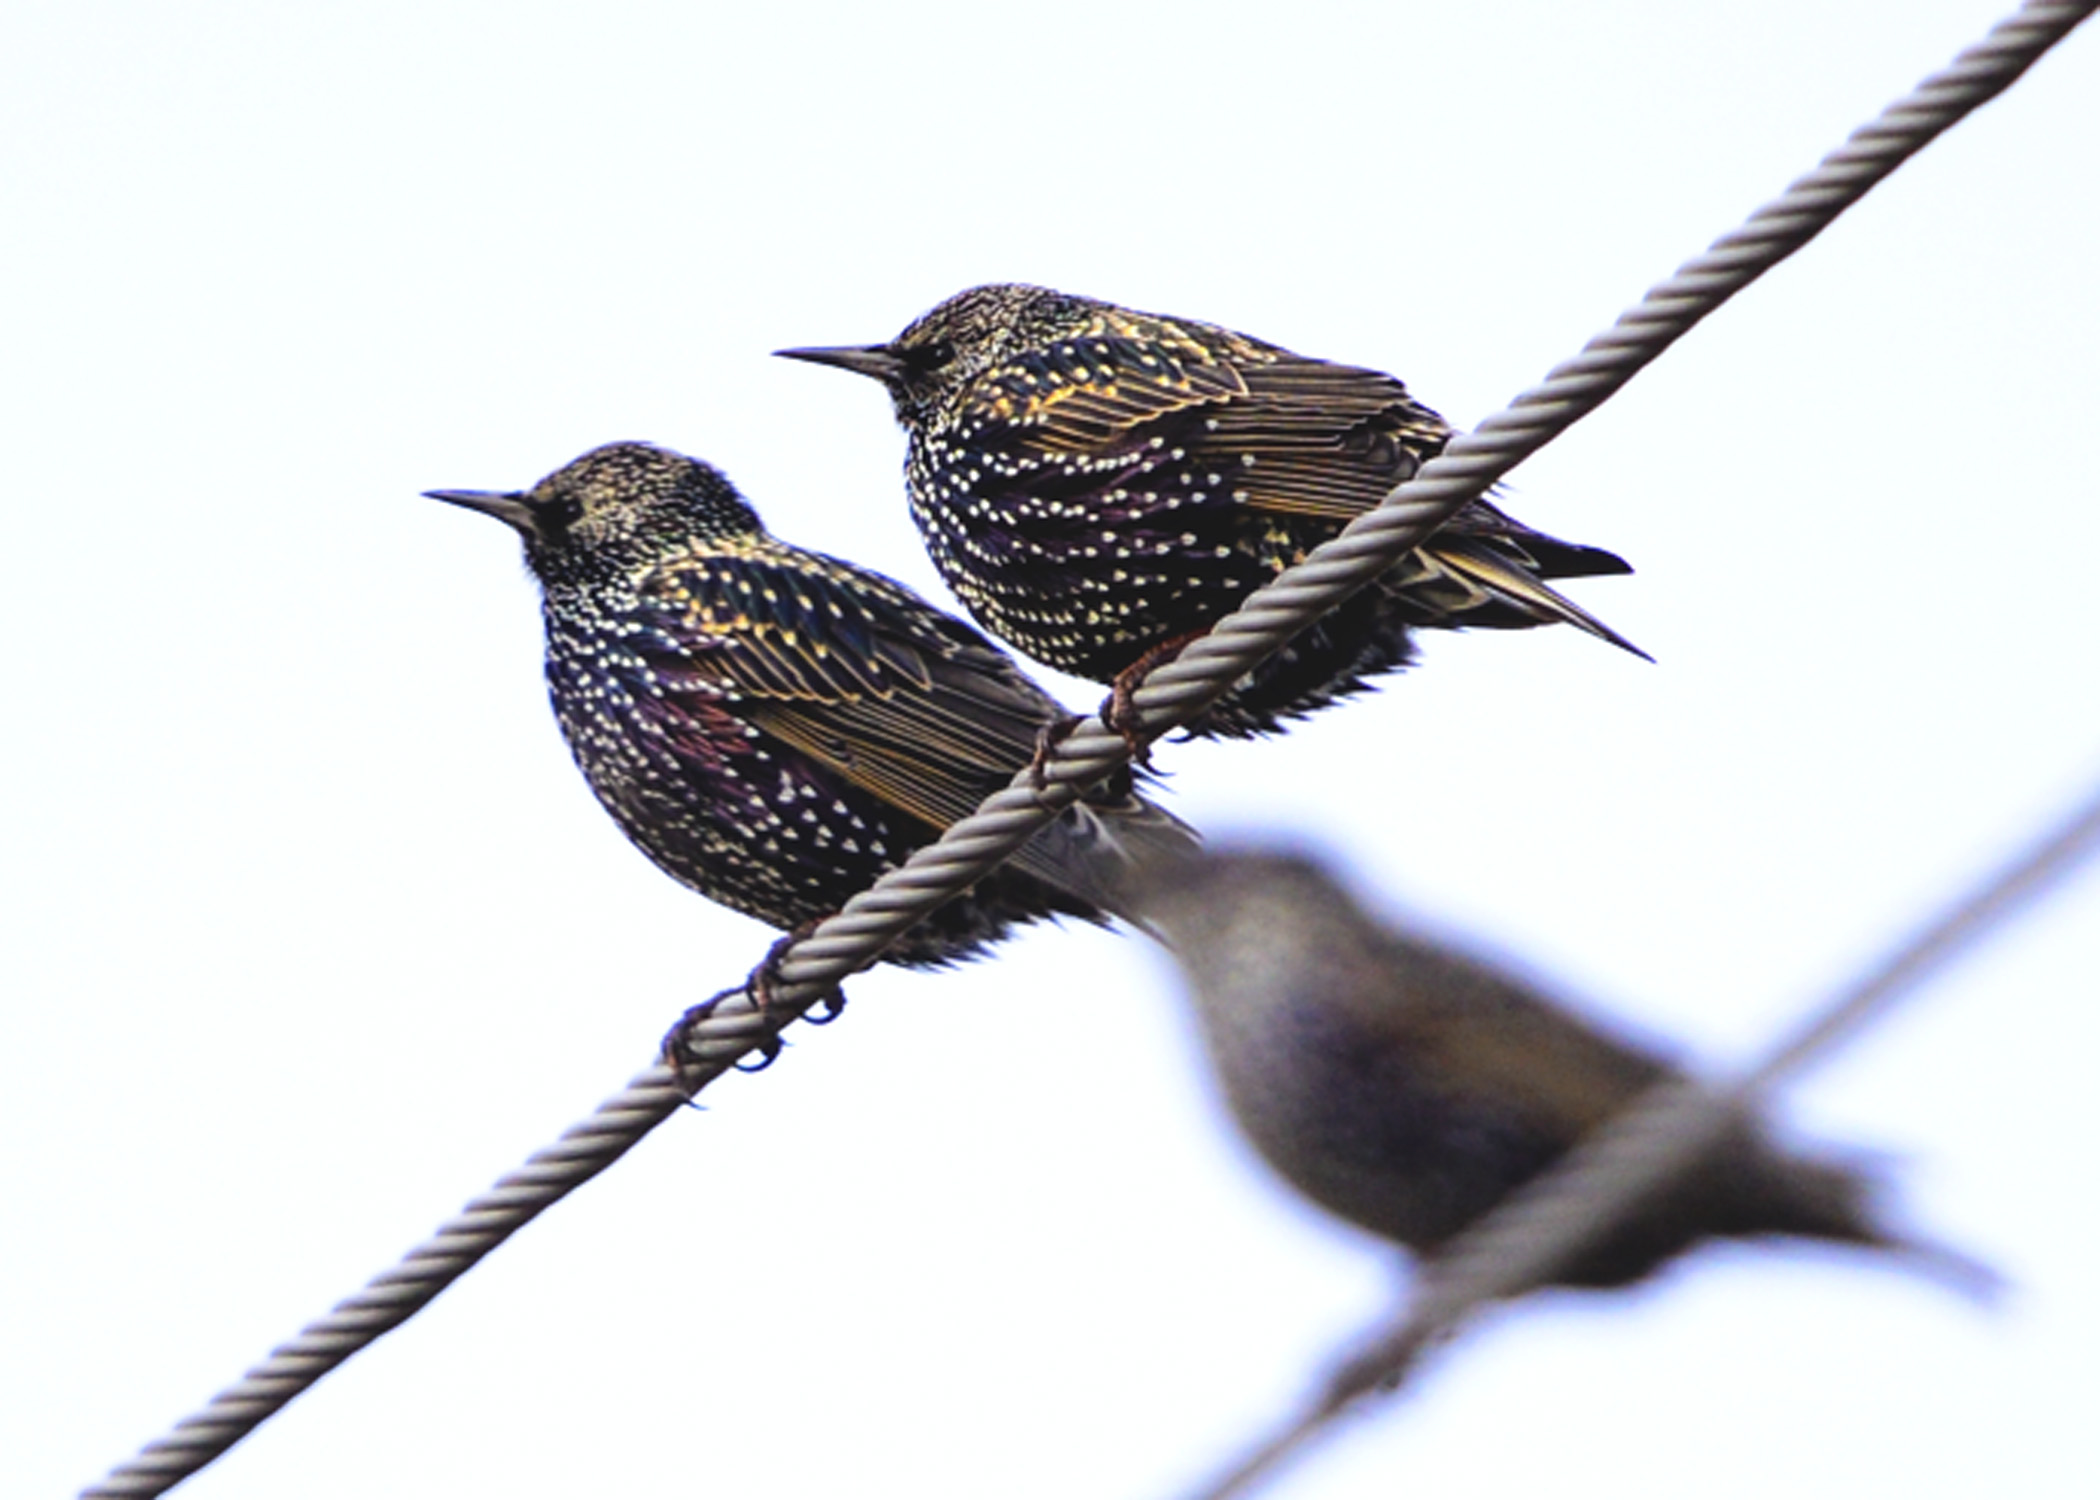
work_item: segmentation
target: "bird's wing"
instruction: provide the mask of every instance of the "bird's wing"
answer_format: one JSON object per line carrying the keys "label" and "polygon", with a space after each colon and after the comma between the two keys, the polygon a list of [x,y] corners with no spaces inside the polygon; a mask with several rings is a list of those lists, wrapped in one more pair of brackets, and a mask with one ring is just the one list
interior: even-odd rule
{"label": "bird's wing", "polygon": [[1083,453],[1114,452],[1153,435],[1152,428],[1179,433],[1191,411],[1215,410],[1246,394],[1240,370],[1190,340],[1127,331],[1092,337],[1077,337],[1022,351],[982,378],[977,395],[984,416],[1008,425],[1029,442],[1047,452]]}
{"label": "bird's wing", "polygon": [[[1306,358],[1217,328],[1126,317],[1096,333],[1032,349],[987,378],[979,419],[1005,429],[1014,447],[1046,458],[1055,481],[1033,464],[1011,478],[987,471],[975,481],[995,496],[1009,487],[1029,496],[1063,482],[1098,492],[1145,488],[1148,468],[1165,468],[1177,490],[1211,507],[1342,525],[1375,507],[1441,449],[1452,431],[1439,415],[1414,400],[1400,381],[1378,371]],[[1503,624],[1564,621],[1644,658],[1646,653],[1541,580],[1564,576],[1631,571],[1623,560],[1604,550],[1567,544],[1516,522],[1485,500],[1468,505],[1414,554],[1398,584],[1439,623]]]}
{"label": "bird's wing", "polygon": [[987,378],[983,416],[1010,426],[1019,445],[1052,456],[1122,454],[1137,463],[1150,451],[1164,451],[1179,463],[1215,474],[1218,488],[1250,509],[1345,522],[1375,505],[1446,441],[1451,429],[1435,412],[1415,401],[1400,381],[1377,371],[1310,359],[1220,330],[1147,321],[1033,350]]}
{"label": "bird's wing", "polygon": [[1431,1050],[1448,1050],[1443,1064],[1489,1098],[1520,1101],[1561,1128],[1587,1133],[1614,1116],[1630,1101],[1673,1075],[1662,1060],[1599,1030],[1490,966],[1439,953],[1448,975],[1431,989],[1443,1023],[1426,1027]]}
{"label": "bird's wing", "polygon": [[1469,1095],[1518,1107],[1550,1132],[1577,1136],[1599,1126],[1638,1095],[1674,1075],[1661,1059],[1598,1029],[1502,970],[1436,944],[1398,933],[1383,934],[1392,971],[1413,976],[1407,1010],[1397,1013],[1396,1037],[1425,1071]]}
{"label": "bird's wing", "polygon": [[761,539],[697,552],[656,568],[643,585],[649,666],[668,691],[737,696],[742,717],[887,802],[939,829],[957,821],[1031,760],[1039,734],[1062,710],[982,637],[888,580],[837,561]]}

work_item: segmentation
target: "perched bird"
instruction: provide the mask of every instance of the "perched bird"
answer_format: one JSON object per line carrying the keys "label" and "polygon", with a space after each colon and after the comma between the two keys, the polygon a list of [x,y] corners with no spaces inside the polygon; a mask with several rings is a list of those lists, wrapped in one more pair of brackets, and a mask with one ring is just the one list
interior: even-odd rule
{"label": "perched bird", "polygon": [[[1178,861],[1155,873],[1141,906],[1182,967],[1211,1061],[1237,1123],[1271,1165],[1305,1195],[1340,1217],[1429,1256],[1647,1090],[1683,1075],[1656,1055],[1604,1033],[1517,975],[1420,935],[1376,922],[1327,871],[1305,857],[1279,852],[1230,852]],[[1991,1289],[1995,1275],[1961,1253],[1897,1233],[1874,1214],[1872,1181],[1852,1164],[1782,1150],[1747,1116],[1703,1168],[1648,1204],[1557,1273],[1558,1284],[1599,1288],[1631,1283],[1710,1237],[1799,1236],[1896,1252],[1972,1292]]]}
{"label": "perched bird", "polygon": [[[911,511],[942,577],[981,624],[1034,659],[1114,687],[1119,711],[1145,674],[1409,478],[1444,446],[1453,429],[1389,374],[1304,357],[1217,326],[1140,312],[1035,286],[978,286],[942,302],[885,345],[784,349],[782,355],[868,374],[886,385],[909,440],[905,468]],[[1411,660],[1414,626],[1515,628],[1565,621],[1637,654],[1644,654],[1542,580],[1631,571],[1617,555],[1534,532],[1485,500],[1473,501],[1393,568],[1234,687],[1188,730],[1195,736],[1252,737],[1368,687],[1367,679]]]}
{"label": "perched bird", "polygon": [[[979,634],[883,576],[773,539],[729,480],[706,463],[641,443],[598,447],[523,492],[431,491],[429,496],[493,515],[516,529],[543,594],[547,679],[558,722],[590,786],[627,836],[672,877],[718,902],[789,932],[822,918],[961,818],[1033,760],[1042,733],[1066,718],[1061,707]],[[1122,909],[1121,881],[1132,859],[1193,847],[1187,827],[1135,793],[1128,779],[1092,791],[999,869],[931,915],[884,956],[903,965],[938,965],[971,955],[1016,924],[1059,913],[1099,922]]]}

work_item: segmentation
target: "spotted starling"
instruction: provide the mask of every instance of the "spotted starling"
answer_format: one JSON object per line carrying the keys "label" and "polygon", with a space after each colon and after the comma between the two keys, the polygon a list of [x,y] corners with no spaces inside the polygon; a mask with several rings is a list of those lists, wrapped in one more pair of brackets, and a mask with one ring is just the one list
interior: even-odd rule
{"label": "spotted starling", "polygon": [[[549,692],[564,736],[593,790],[627,836],[672,877],[724,905],[790,931],[829,914],[1029,766],[1043,732],[1065,718],[1060,706],[978,633],[881,575],[775,540],[727,478],[709,465],[653,446],[622,442],[595,449],[523,492],[429,491],[430,496],[496,516],[522,534],[527,563],[542,587]],[[1059,913],[1099,922],[1123,909],[1120,885],[1130,859],[1193,846],[1187,827],[1135,793],[1128,779],[1092,791],[1003,866],[904,936],[884,957],[909,966],[938,965],[971,955],[1020,923]]]}
{"label": "spotted starling", "polygon": [[[1143,675],[1411,476],[1444,446],[1453,429],[1390,375],[1305,357],[1214,325],[1148,314],[1028,285],[985,285],[949,298],[884,345],[780,350],[784,356],[851,369],[884,383],[908,437],[906,476],[912,514],[944,579],[982,626],[1038,660],[1129,693]],[[1541,580],[1631,571],[1614,553],[1552,539],[1477,499],[1387,573],[1243,680],[1189,729],[1198,736],[1256,736],[1369,686],[1367,679],[1412,659],[1411,626],[1517,628],[1562,621],[1645,655]]]}
{"label": "spotted starling", "polygon": [[[1159,871],[1142,907],[1181,965],[1210,1057],[1236,1121],[1278,1173],[1327,1210],[1414,1250],[1430,1255],[1645,1091],[1682,1075],[1667,1061],[1596,1028],[1522,977],[1423,935],[1376,922],[1327,871],[1303,856],[1267,851],[1209,853]],[[1799,1236],[1895,1252],[1971,1293],[1990,1290],[1994,1274],[1959,1252],[1897,1233],[1874,1215],[1871,1181],[1849,1163],[1782,1150],[1755,1119],[1745,1117],[1708,1163],[1561,1269],[1558,1284],[1598,1288],[1633,1283],[1694,1244],[1713,1237]]]}

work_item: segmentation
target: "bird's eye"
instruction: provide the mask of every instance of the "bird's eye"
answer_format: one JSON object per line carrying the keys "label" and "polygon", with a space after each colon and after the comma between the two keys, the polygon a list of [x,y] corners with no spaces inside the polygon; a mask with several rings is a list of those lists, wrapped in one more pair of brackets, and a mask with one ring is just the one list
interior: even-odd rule
{"label": "bird's eye", "polygon": [[944,338],[912,349],[905,356],[914,374],[927,374],[945,367],[953,361],[955,352],[953,344]]}

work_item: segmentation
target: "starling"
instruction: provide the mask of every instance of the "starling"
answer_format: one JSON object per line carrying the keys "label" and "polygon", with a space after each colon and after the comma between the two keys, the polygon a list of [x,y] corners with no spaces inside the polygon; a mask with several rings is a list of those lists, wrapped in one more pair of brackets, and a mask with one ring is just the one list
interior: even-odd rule
{"label": "starling", "polygon": [[[1278,1173],[1330,1212],[1430,1256],[1515,1189],[1552,1166],[1585,1136],[1650,1088],[1682,1076],[1659,1056],[1606,1034],[1517,975],[1424,936],[1378,923],[1318,864],[1293,854],[1233,851],[1177,862],[1159,873],[1142,907],[1183,968],[1208,1052],[1237,1123]],[[1782,1150],[1747,1116],[1701,1169],[1649,1203],[1556,1274],[1558,1284],[1596,1288],[1630,1284],[1701,1241],[1716,1237],[1798,1236],[1896,1252],[1973,1293],[1990,1289],[1995,1275],[1961,1253],[1896,1233],[1873,1214],[1873,1182],[1852,1164]]]}
{"label": "starling", "polygon": [[[941,575],[982,626],[1040,662],[1115,687],[1122,704],[1141,677],[1417,472],[1453,430],[1388,374],[1304,357],[1226,329],[1025,285],[984,285],[949,298],[884,345],[781,350],[782,355],[868,374],[886,385],[909,440],[905,468],[911,511]],[[1563,621],[1645,656],[1542,580],[1631,571],[1617,555],[1534,532],[1485,500],[1472,501],[1413,552],[1233,688],[1188,729],[1193,736],[1252,737],[1368,687],[1367,679],[1411,660],[1413,626],[1516,628]]]}
{"label": "starling", "polygon": [[[1067,718],[1062,708],[981,635],[886,577],[776,540],[722,473],[700,461],[641,443],[598,447],[523,492],[433,491],[429,495],[501,518],[522,535],[527,563],[542,587],[549,692],[564,736],[591,787],[626,835],[669,875],[711,899],[789,932],[821,919],[960,819],[1032,761],[1042,734]],[[1129,779],[1093,790],[1002,866],[903,936],[884,958],[911,966],[939,965],[971,955],[1016,924],[1060,913],[1099,922],[1122,910],[1121,881],[1132,858],[1193,847],[1187,827],[1135,793]]]}

